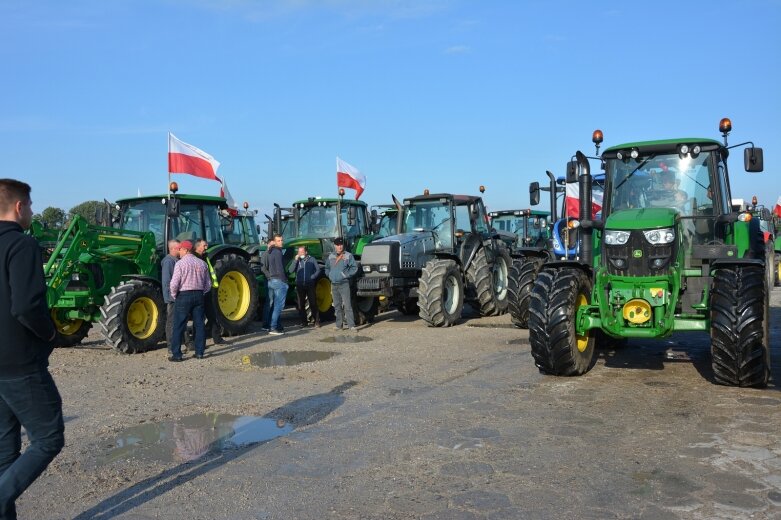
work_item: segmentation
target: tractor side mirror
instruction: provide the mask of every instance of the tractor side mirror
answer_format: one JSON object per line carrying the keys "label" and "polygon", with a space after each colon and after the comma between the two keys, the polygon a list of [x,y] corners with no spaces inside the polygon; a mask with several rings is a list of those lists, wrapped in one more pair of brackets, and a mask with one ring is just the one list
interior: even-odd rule
{"label": "tractor side mirror", "polygon": [[180,200],[177,198],[172,198],[167,200],[167,216],[170,218],[178,218],[180,215]]}
{"label": "tractor side mirror", "polygon": [[577,161],[569,161],[566,166],[566,183],[573,183],[578,182],[578,166]]}
{"label": "tractor side mirror", "polygon": [[357,217],[357,207],[355,206],[348,206],[347,216],[348,218],[348,225],[353,227],[356,223]]}
{"label": "tractor side mirror", "polygon": [[763,148],[752,147],[744,149],[744,164],[746,172],[763,172]]}
{"label": "tractor side mirror", "polygon": [[261,233],[261,228],[259,224],[256,224],[256,231],[259,236]]}
{"label": "tractor side mirror", "polygon": [[761,220],[770,221],[772,218],[770,210],[767,208],[763,208],[761,211]]}
{"label": "tractor side mirror", "polygon": [[107,225],[104,220],[105,218],[105,211],[103,206],[98,206],[95,210],[95,222],[102,226],[106,226]]}
{"label": "tractor side mirror", "polygon": [[529,184],[530,205],[535,206],[539,204],[540,200],[540,186],[539,182],[533,182]]}

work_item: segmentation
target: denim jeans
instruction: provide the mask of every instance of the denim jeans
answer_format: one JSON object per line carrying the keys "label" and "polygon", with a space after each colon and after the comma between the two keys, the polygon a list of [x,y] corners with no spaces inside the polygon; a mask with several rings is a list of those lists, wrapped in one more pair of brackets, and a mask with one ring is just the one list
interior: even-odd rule
{"label": "denim jeans", "polygon": [[270,279],[268,282],[268,291],[273,293],[273,309],[271,315],[270,329],[275,330],[281,330],[281,327],[279,323],[279,318],[284,307],[288,289],[288,284],[281,280],[277,279]]}
{"label": "denim jeans", "polygon": [[[15,501],[38,477],[61,450],[64,444],[64,428],[61,398],[53,379],[46,368],[23,376],[0,379],[0,520],[16,519]],[[30,444],[23,454],[21,454],[21,426],[25,428]]]}
{"label": "denim jeans", "polygon": [[172,340],[170,346],[170,353],[173,358],[182,358],[181,347],[181,342],[186,330],[186,326],[188,318],[191,314],[195,336],[195,352],[196,356],[203,356],[205,349],[204,301],[203,292],[195,290],[196,291],[182,291],[178,294],[175,302],[174,317],[174,327]]}
{"label": "denim jeans", "polygon": [[273,306],[273,290],[270,289],[267,280],[266,285],[266,294],[265,299],[264,306],[262,310],[263,312],[262,327],[266,329],[270,329],[271,317],[272,310]]}
{"label": "denim jeans", "polygon": [[345,283],[332,284],[332,290],[333,304],[335,311],[335,323],[337,327],[343,327],[346,319],[347,326],[351,328],[355,327],[355,321],[352,307],[350,282],[343,282]]}

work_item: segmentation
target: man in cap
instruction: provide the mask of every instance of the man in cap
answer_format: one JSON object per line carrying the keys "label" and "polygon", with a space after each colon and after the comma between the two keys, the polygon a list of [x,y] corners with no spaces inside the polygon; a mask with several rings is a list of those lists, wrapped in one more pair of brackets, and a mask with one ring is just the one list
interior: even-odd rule
{"label": "man in cap", "polygon": [[356,330],[351,298],[351,278],[358,272],[358,267],[352,254],[344,249],[343,239],[339,237],[334,240],[335,252],[330,253],[325,264],[325,272],[331,282],[333,302],[336,320],[335,327],[338,331],[343,328],[345,321],[350,330]]}
{"label": "man in cap", "polygon": [[170,350],[170,361],[182,361],[181,342],[185,329],[188,317],[192,315],[193,325],[195,336],[195,358],[203,359],[205,348],[204,296],[211,288],[211,281],[206,263],[193,255],[193,245],[191,241],[186,240],[180,243],[180,260],[175,264],[172,278],[170,284],[170,293],[175,302],[174,313],[174,327]]}

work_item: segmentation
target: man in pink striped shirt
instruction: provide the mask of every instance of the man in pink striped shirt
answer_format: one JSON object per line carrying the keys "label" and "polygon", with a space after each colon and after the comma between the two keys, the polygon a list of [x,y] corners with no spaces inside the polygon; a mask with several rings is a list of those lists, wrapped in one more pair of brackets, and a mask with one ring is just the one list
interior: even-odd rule
{"label": "man in pink striped shirt", "polygon": [[211,288],[211,281],[206,263],[192,254],[193,246],[192,241],[186,240],[180,243],[180,259],[175,265],[170,285],[171,296],[174,300],[174,332],[170,345],[170,352],[169,361],[179,362],[183,360],[181,350],[181,340],[184,334],[188,317],[192,316],[195,338],[195,357],[203,360],[205,349],[204,303],[204,296]]}

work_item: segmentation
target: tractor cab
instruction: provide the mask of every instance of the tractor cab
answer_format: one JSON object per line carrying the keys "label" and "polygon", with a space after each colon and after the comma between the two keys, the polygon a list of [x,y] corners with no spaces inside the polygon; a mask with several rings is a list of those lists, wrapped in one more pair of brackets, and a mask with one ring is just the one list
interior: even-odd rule
{"label": "tractor cab", "polygon": [[360,250],[367,241],[367,237],[371,235],[369,214],[367,205],[363,201],[346,200],[342,197],[336,198],[308,197],[308,199],[296,201],[292,206],[292,217],[296,234],[285,242],[292,247],[296,245],[308,245],[311,255],[323,260],[333,249],[332,241],[338,237],[344,240],[346,250],[360,256]]}
{"label": "tractor cab", "polygon": [[258,210],[248,210],[248,203],[244,202],[244,210],[228,209],[222,209],[220,212],[220,218],[222,229],[223,238],[225,243],[238,246],[244,248],[255,248],[259,246],[260,242],[259,232],[260,226],[256,224],[255,217]]}
{"label": "tractor cab", "polygon": [[372,207],[371,214],[373,222],[375,238],[378,239],[393,235],[397,233],[398,214],[399,214],[398,208],[394,205],[377,205]]}
{"label": "tractor cab", "polygon": [[507,210],[490,212],[490,218],[491,228],[497,232],[508,247],[512,250],[525,247],[543,248],[551,237],[548,226],[550,214],[544,211],[527,209],[525,210]]}

